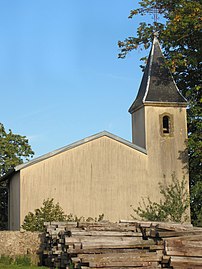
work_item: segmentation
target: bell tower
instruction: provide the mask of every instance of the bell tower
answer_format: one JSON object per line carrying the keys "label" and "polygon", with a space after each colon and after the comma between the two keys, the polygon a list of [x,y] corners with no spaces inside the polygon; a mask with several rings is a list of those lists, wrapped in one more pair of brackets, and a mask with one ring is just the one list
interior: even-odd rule
{"label": "bell tower", "polygon": [[187,102],[186,100],[179,91],[174,81],[170,71],[165,64],[165,59],[162,53],[157,37],[155,36],[140,86],[137,96],[129,110],[132,116],[132,139],[133,143],[145,149],[146,149],[148,157],[148,171],[152,174],[152,170],[159,178],[166,177],[170,178],[172,173],[175,173],[177,177],[182,178],[182,174],[187,174],[187,153],[186,149],[187,133],[186,110]]}

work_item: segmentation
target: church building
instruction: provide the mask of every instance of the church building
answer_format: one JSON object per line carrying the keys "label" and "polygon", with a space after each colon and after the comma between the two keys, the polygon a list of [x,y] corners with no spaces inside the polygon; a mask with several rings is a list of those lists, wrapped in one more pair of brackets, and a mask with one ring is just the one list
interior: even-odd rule
{"label": "church building", "polygon": [[137,207],[143,198],[149,197],[152,201],[159,202],[161,196],[158,183],[167,184],[171,183],[173,173],[178,180],[186,179],[188,189],[188,177],[186,151],[187,132],[186,113],[187,102],[178,89],[169,70],[165,65],[165,61],[157,38],[155,36],[137,96],[129,109],[132,119],[132,143],[106,131],[96,134],[17,166],[0,180],[9,179],[9,230],[19,230],[26,215],[31,211],[42,206],[43,201],[49,198],[54,198],[54,203],[58,202],[67,215],[72,213],[72,215],[97,218],[100,214],[104,214],[105,219],[112,221],[118,221],[122,219],[130,219],[133,212],[131,206]]}

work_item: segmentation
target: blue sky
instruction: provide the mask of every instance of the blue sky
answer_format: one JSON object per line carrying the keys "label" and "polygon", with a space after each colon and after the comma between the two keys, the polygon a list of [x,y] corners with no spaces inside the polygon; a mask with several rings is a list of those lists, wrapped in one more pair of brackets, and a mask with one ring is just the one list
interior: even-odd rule
{"label": "blue sky", "polygon": [[137,1],[132,0],[19,0],[1,0],[0,5],[0,87],[1,91],[0,122],[4,124],[6,130],[10,129],[15,133],[27,136],[36,156],[41,155],[101,131],[106,130],[127,140],[131,140],[131,120],[130,115],[127,111],[136,96],[142,75],[139,59],[148,53],[139,50],[132,53],[124,60],[117,59],[118,49],[117,42],[129,36],[134,36],[138,25],[144,18],[139,16],[131,21],[127,18],[131,9],[137,7]]}

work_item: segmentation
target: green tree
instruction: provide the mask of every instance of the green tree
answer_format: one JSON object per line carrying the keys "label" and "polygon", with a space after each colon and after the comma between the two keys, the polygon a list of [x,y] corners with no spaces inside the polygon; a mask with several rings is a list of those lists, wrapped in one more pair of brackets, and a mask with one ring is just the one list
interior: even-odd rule
{"label": "green tree", "polygon": [[86,222],[84,221],[91,222],[96,222],[103,221],[104,217],[104,214],[100,214],[97,218],[88,217],[86,220],[84,217],[78,217],[74,215],[71,213],[67,215],[65,214],[63,210],[60,206],[59,203],[54,204],[54,199],[52,198],[43,201],[43,205],[38,209],[35,209],[34,212],[29,212],[25,217],[22,227],[24,230],[31,231],[39,231],[41,232],[45,231],[44,222],[60,221],[63,222],[65,221],[70,222],[82,222],[80,221]]}
{"label": "green tree", "polygon": [[33,157],[34,153],[31,148],[31,147],[28,143],[28,139],[24,136],[19,135],[14,133],[9,129],[8,134],[6,131],[2,123],[0,123],[0,176],[2,176],[6,173],[11,169],[20,164],[25,160],[27,160],[28,161],[30,157]]}
{"label": "green tree", "polygon": [[[32,151],[31,147],[28,143],[28,139],[24,136],[22,136],[15,134],[10,130],[7,133],[2,123],[0,123],[0,178],[6,174],[9,170],[13,168],[17,165],[23,163],[23,160],[27,160],[31,157],[33,157],[34,152]],[[7,181],[0,181],[0,230],[2,229],[6,229],[7,227],[7,201],[8,197],[7,186]]]}
{"label": "green tree", "polygon": [[[163,185],[162,183],[159,183],[160,192],[162,195],[162,199],[159,203],[151,201],[149,197],[148,197],[146,202],[144,198],[142,201],[143,204],[140,203],[139,207],[133,209],[136,214],[145,220],[156,221],[161,221],[184,222],[188,220],[187,210],[188,210],[190,203],[189,196],[186,185],[187,184],[184,178],[181,182],[172,174],[172,180],[171,184],[167,185]],[[134,219],[136,218],[132,215],[131,215]]]}
{"label": "green tree", "polygon": [[178,87],[181,91],[188,101],[188,134],[189,138],[188,142],[189,160],[191,203],[192,224],[198,225],[202,225],[202,181],[201,177],[202,173],[202,96],[201,84],[202,64],[202,4],[201,0],[143,0],[139,2],[139,8],[130,12],[129,18],[140,15],[144,16],[150,14],[154,9],[158,9],[158,15],[160,20],[153,23],[140,22],[136,37],[128,37],[123,41],[119,41],[118,45],[120,49],[119,58],[125,58],[128,53],[135,49],[146,49],[150,46],[154,32],[158,32],[160,41],[169,67],[172,72]]}
{"label": "green tree", "polygon": [[43,205],[38,209],[35,209],[34,212],[29,212],[25,217],[24,222],[22,226],[23,229],[29,231],[39,231],[43,232],[44,230],[44,222],[60,221],[64,221],[67,220],[68,216],[64,213],[63,209],[60,207],[59,203],[54,204],[54,199],[52,198],[53,199],[48,199],[43,201]]}

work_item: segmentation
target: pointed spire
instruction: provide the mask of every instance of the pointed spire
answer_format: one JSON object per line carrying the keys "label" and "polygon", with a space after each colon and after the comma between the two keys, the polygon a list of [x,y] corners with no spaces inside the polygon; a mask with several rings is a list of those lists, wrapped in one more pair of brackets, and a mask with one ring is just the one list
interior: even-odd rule
{"label": "pointed spire", "polygon": [[162,53],[159,42],[157,38],[157,34],[155,32],[152,46],[147,63],[143,76],[139,90],[136,98],[129,110],[130,113],[132,113],[144,104],[160,103],[169,104],[176,103],[180,105],[186,105],[187,101],[186,100],[179,91],[170,71],[165,65],[165,59]]}

